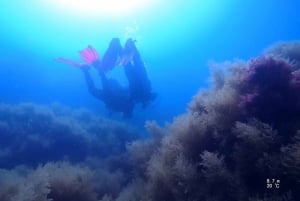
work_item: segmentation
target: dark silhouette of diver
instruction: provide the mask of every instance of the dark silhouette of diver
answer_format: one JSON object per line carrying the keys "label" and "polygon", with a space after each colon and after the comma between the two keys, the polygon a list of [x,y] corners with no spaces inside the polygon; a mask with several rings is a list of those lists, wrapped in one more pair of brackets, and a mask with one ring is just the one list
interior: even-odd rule
{"label": "dark silhouette of diver", "polygon": [[131,100],[135,102],[136,103],[142,103],[142,107],[144,108],[152,101],[156,98],[156,94],[151,92],[151,84],[149,79],[147,73],[144,62],[142,60],[140,54],[135,45],[135,41],[131,39],[128,39],[125,44],[123,51],[122,50],[121,62],[124,66],[124,70],[129,84],[129,91]]}
{"label": "dark silhouette of diver", "polygon": [[96,88],[90,74],[88,69],[84,68],[83,70],[85,78],[88,88],[89,92],[95,97],[104,102],[107,108],[113,111],[123,112],[123,117],[128,118],[132,117],[132,112],[134,107],[134,103],[131,99],[127,89],[120,85],[120,83],[116,80],[111,78],[107,78],[105,74],[103,72],[98,74],[100,74],[100,76],[102,85],[102,89],[100,89]]}
{"label": "dark silhouette of diver", "polygon": [[[147,104],[154,99],[156,95],[151,92],[151,85],[146,72],[145,66],[135,45],[133,39],[128,39],[123,50],[118,38],[113,38],[101,61],[97,52],[92,46],[89,46],[80,52],[80,55],[85,62],[90,65],[79,63],[63,58],[59,58],[56,60],[70,65],[81,68],[83,72],[89,91],[93,96],[103,101],[107,108],[114,111],[122,112],[125,118],[130,118],[135,104],[141,102],[144,108]],[[113,69],[117,65],[123,65],[126,76],[128,80],[129,86],[128,88],[122,87],[117,80],[111,78],[107,78],[105,72]],[[94,66],[98,71],[101,79],[102,89],[96,88],[89,71],[89,65]]]}

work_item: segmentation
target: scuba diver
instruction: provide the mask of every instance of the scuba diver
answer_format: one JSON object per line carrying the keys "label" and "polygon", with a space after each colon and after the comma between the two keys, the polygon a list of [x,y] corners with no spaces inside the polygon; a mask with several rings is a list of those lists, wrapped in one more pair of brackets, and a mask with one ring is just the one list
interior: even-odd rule
{"label": "scuba diver", "polygon": [[126,42],[121,56],[120,63],[120,64],[124,66],[124,70],[129,83],[129,89],[131,100],[135,102],[136,103],[141,103],[143,108],[144,108],[152,101],[157,97],[156,93],[151,92],[152,90],[150,81],[148,77],[144,62],[142,60],[140,54],[135,45],[135,41],[130,38]]}
{"label": "scuba diver", "polygon": [[[86,63],[80,63],[63,58],[56,59],[56,61],[65,63],[74,67],[78,67],[82,70],[90,93],[96,98],[104,102],[104,103],[109,110],[121,112],[123,113],[123,117],[128,118],[132,117],[132,113],[135,103],[142,103],[143,108],[145,108],[147,104],[155,99],[156,95],[151,92],[151,87],[144,64],[136,47],[132,39],[128,39],[123,50],[119,38],[113,38],[110,43],[102,59],[100,59],[96,49],[89,45],[87,48],[79,52],[81,57]],[[123,87],[117,80],[107,77],[105,73],[111,70],[118,65],[124,66],[125,74],[128,80],[129,86],[128,88]],[[102,82],[102,89],[96,88],[89,71],[91,65],[97,69]]]}
{"label": "scuba diver", "polygon": [[104,72],[99,73],[100,75],[102,85],[102,89],[100,89],[96,88],[88,69],[86,68],[82,68],[88,88],[89,92],[96,98],[103,101],[108,109],[114,111],[122,112],[124,118],[131,118],[133,109],[134,107],[134,103],[131,99],[129,95],[128,91],[129,90],[124,87],[116,80],[111,78],[107,78]]}

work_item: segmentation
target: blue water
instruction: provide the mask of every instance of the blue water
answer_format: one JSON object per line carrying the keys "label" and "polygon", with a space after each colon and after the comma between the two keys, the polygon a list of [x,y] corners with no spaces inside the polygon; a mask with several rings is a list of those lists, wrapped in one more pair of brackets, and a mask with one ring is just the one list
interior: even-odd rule
{"label": "blue water", "polygon": [[[0,201],[23,200],[84,201],[109,200],[169,200],[220,200],[224,201],[255,200],[300,200],[299,188],[300,164],[299,155],[300,95],[300,77],[299,68],[293,65],[300,60],[295,51],[299,50],[300,22],[300,0],[56,0],[2,0],[0,7]],[[133,37],[146,65],[153,90],[159,97],[145,110],[139,105],[135,106],[132,119],[124,119],[120,113],[109,112],[103,103],[89,94],[82,72],[78,69],[55,61],[58,56],[81,62],[78,52],[91,44],[103,55],[112,37],[119,37],[123,45],[128,37]],[[279,58],[262,58],[253,60],[237,74],[226,74],[224,87],[221,79],[218,90],[211,87],[209,62],[221,63],[238,59],[249,61],[260,56],[264,49],[279,41],[298,41],[294,43],[285,43],[290,50]],[[129,86],[122,67],[116,67],[106,75],[116,79],[125,86]],[[208,96],[193,101],[195,107],[188,112],[188,104],[201,89],[208,89]],[[98,87],[102,87],[97,72],[92,68],[92,75]],[[269,188],[270,183],[280,184],[280,188]],[[293,57],[290,63],[285,60],[287,56]],[[182,118],[172,119],[183,114]]]}
{"label": "blue water", "polygon": [[[65,6],[60,6],[59,0],[55,1],[23,0],[0,1],[0,56],[0,89],[1,93],[0,101],[8,103],[31,102],[45,104],[56,102],[75,108],[81,107],[90,109],[100,115],[120,119],[118,115],[107,112],[102,102],[98,101],[89,94],[86,88],[82,73],[78,70],[60,63],[56,63],[53,59],[60,56],[79,61],[78,51],[90,44],[103,53],[112,37],[120,37],[121,41],[125,43],[126,37],[136,38],[138,47],[146,64],[153,90],[158,93],[158,97],[151,107],[144,110],[138,107],[134,110],[133,119],[128,122],[142,126],[145,120],[153,119],[161,123],[171,121],[173,117],[186,111],[187,104],[198,90],[209,86],[209,61],[221,62],[238,58],[247,60],[260,54],[263,49],[275,42],[299,39],[300,31],[300,19],[299,14],[300,2],[296,0],[191,0],[176,0],[154,1],[149,0],[145,6],[121,15],[111,14],[85,13],[81,10],[72,9],[72,4]],[[109,74],[126,84],[122,69],[115,69]]]}

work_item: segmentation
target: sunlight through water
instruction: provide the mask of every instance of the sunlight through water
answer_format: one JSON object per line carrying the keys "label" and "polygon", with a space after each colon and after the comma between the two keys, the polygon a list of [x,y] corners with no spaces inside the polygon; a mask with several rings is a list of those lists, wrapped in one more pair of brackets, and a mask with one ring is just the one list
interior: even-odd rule
{"label": "sunlight through water", "polygon": [[[176,48],[189,42],[199,37],[205,39],[205,36],[210,34],[217,25],[221,18],[224,8],[229,8],[218,0],[213,0],[209,1],[203,0],[166,0],[162,1],[158,0],[26,0],[22,1],[14,0],[0,2],[0,9],[1,13],[0,20],[3,29],[2,34],[6,41],[12,41],[38,54],[43,54],[47,56],[52,53],[53,55],[79,49],[86,44],[101,44],[100,48],[105,48],[104,44],[112,37],[120,37],[123,41],[127,38],[131,37],[137,39],[140,45],[149,51],[148,55],[152,54],[158,56],[167,54],[173,54],[174,50],[181,50]],[[156,47],[159,43],[160,48]]]}
{"label": "sunlight through water", "polygon": [[52,4],[53,8],[61,10],[68,14],[75,15],[82,15],[86,17],[94,16],[95,17],[121,17],[136,13],[143,8],[149,6],[149,0],[75,0],[77,1],[69,0],[62,0],[58,1],[50,1],[47,3]]}

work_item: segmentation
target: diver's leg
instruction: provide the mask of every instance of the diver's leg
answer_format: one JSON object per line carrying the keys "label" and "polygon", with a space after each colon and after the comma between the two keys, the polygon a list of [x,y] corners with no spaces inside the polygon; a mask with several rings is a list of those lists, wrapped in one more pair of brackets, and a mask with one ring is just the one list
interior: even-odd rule
{"label": "diver's leg", "polygon": [[100,75],[102,85],[103,91],[105,91],[109,90],[110,86],[109,87],[109,82],[104,72],[103,71],[99,71],[99,77]]}
{"label": "diver's leg", "polygon": [[141,86],[141,89],[142,87],[144,94],[145,92],[144,96],[148,96],[146,95],[149,94],[149,96],[152,89],[151,86],[150,78],[149,80],[148,74],[146,70],[145,64],[142,60],[140,55],[138,51],[136,51],[136,53],[133,57],[133,69],[135,76],[137,80]]}
{"label": "diver's leg", "polygon": [[129,83],[130,96],[133,101],[142,103],[143,107],[146,107],[147,103],[152,101],[156,98],[156,94],[152,93],[152,89],[150,80],[149,80],[145,65],[137,48],[135,45],[135,41],[131,39],[128,39],[125,44],[123,52],[123,57],[130,57],[131,61],[132,62],[125,62],[124,69],[124,71]]}
{"label": "diver's leg", "polygon": [[120,56],[122,52],[122,47],[119,38],[113,38],[110,43],[108,48],[104,54],[103,57],[101,67],[104,72],[112,69],[115,67],[119,56]]}
{"label": "diver's leg", "polygon": [[95,97],[99,99],[103,99],[103,95],[102,90],[96,88],[91,76],[88,70],[89,69],[82,69],[82,70],[84,74],[85,79],[89,92]]}

